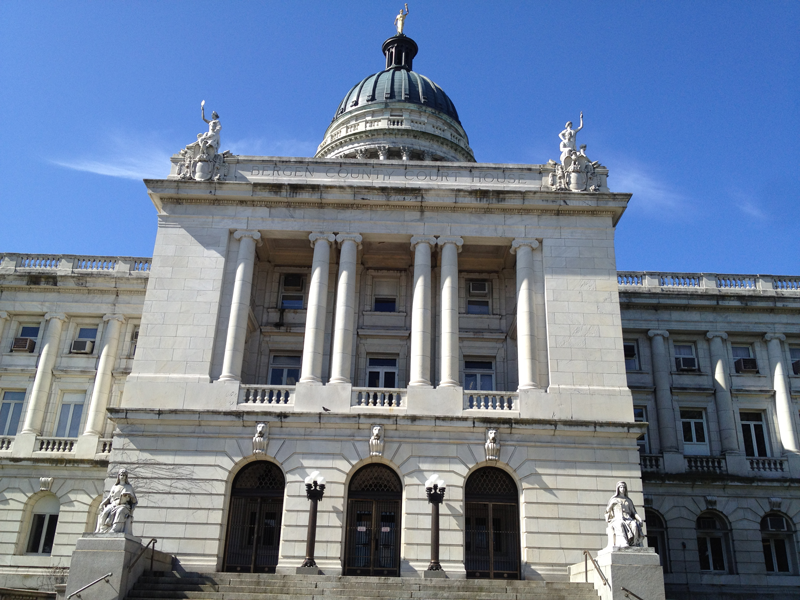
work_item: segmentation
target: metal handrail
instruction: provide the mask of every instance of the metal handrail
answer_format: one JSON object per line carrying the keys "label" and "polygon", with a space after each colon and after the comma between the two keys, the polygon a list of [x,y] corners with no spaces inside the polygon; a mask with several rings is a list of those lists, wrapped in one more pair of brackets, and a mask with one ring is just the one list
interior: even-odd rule
{"label": "metal handrail", "polygon": [[128,568],[128,573],[130,573],[133,568],[138,561],[144,553],[150,546],[152,543],[153,547],[151,552],[150,563],[150,570],[153,571],[153,562],[155,546],[155,543],[157,543],[157,538],[151,538],[148,542],[142,549]]}
{"label": "metal handrail", "polygon": [[625,593],[626,597],[630,598],[632,596],[634,599],[639,600],[644,600],[644,599],[633,592],[624,587],[619,588]]}
{"label": "metal handrail", "polygon": [[67,600],[69,600],[75,596],[80,597],[80,593],[85,590],[101,581],[106,580],[107,582],[108,578],[114,573],[110,572],[105,575],[86,585],[75,592],[74,592],[67,597]]}
{"label": "metal handrail", "polygon": [[588,583],[588,561],[591,561],[595,569],[600,576],[602,581],[605,586],[610,587],[608,581],[603,573],[588,550],[584,550],[583,552],[585,559],[585,582]]}

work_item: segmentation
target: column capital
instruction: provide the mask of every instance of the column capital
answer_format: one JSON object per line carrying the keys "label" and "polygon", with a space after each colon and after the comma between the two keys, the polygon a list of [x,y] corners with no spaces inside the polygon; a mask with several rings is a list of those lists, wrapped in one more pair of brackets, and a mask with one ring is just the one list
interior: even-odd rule
{"label": "column capital", "polygon": [[728,336],[728,334],[724,332],[716,331],[709,331],[706,335],[707,339],[711,340],[712,339],[718,337],[724,340],[727,340]]}
{"label": "column capital", "polygon": [[8,313],[5,311],[0,311],[0,320],[3,320],[8,318]]}
{"label": "column capital", "polygon": [[262,245],[261,236],[260,232],[256,230],[237,230],[233,235],[235,239],[240,240],[245,237],[249,237],[256,241],[258,246]]}
{"label": "column capital", "polygon": [[647,335],[651,338],[658,336],[665,338],[669,338],[669,332],[666,330],[657,330],[653,329],[655,330],[649,330]]}
{"label": "column capital", "polygon": [[787,340],[784,334],[774,333],[767,333],[764,337],[765,341],[769,342],[773,340],[783,341]]}
{"label": "column capital", "polygon": [[460,253],[462,249],[463,243],[463,239],[458,236],[440,236],[437,241],[438,245],[442,247],[448,244],[454,244],[456,247],[458,252]]}
{"label": "column capital", "polygon": [[339,233],[335,238],[337,242],[341,245],[346,241],[351,241],[355,242],[358,248],[362,248],[362,237],[360,234],[352,233]]}
{"label": "column capital", "polygon": [[327,242],[331,244],[336,240],[335,236],[331,233],[324,233],[317,232],[309,234],[309,238],[312,249],[318,241],[322,240]]}
{"label": "column capital", "polygon": [[113,320],[119,321],[120,323],[124,323],[126,319],[123,315],[117,314],[106,314],[108,315],[104,315],[103,320],[105,322]]}
{"label": "column capital", "polygon": [[64,321],[68,320],[67,319],[66,315],[63,313],[58,313],[50,312],[52,313],[47,313],[44,317],[46,321],[53,319]]}
{"label": "column capital", "polygon": [[417,245],[421,243],[427,244],[431,246],[435,246],[437,241],[434,236],[412,236],[410,242],[412,252],[414,251]]}
{"label": "column capital", "polygon": [[527,246],[534,250],[539,247],[539,243],[537,240],[529,238],[515,238],[512,242],[510,253],[515,254],[520,247]]}

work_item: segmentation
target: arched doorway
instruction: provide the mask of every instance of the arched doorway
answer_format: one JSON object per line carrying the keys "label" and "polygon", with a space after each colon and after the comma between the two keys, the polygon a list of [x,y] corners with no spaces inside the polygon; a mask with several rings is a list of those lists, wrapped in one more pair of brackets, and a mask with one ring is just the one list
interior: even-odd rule
{"label": "arched doorway", "polygon": [[467,480],[465,488],[465,567],[468,578],[506,579],[520,579],[519,503],[517,486],[511,476],[501,469],[492,467],[484,467],[473,472]]}
{"label": "arched doorway", "polygon": [[355,473],[349,484],[344,575],[376,576],[400,576],[400,529],[402,493],[402,483],[396,473],[388,467],[378,464],[373,464],[364,467]]}
{"label": "arched doorway", "polygon": [[230,572],[261,572],[274,573],[278,560],[285,481],[283,473],[277,465],[266,461],[257,461],[243,468],[236,476],[233,482],[231,494],[226,547],[223,570]]}

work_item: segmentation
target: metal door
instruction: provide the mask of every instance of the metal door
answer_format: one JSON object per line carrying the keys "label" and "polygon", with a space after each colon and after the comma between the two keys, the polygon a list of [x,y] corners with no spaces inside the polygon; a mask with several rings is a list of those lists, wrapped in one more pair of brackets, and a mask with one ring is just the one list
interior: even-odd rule
{"label": "metal door", "polygon": [[267,462],[258,462],[242,470],[234,481],[230,506],[226,548],[223,570],[230,572],[261,572],[274,573],[278,561],[283,503],[284,478],[278,467]]}
{"label": "metal door", "polygon": [[520,579],[520,542],[517,489],[515,484],[509,475],[498,469],[488,467],[477,471],[468,480],[465,491],[465,567],[468,578],[509,579]]}
{"label": "metal door", "polygon": [[350,499],[348,508],[345,571],[345,575],[380,576],[399,576],[399,536],[400,502],[395,500],[372,500]]}

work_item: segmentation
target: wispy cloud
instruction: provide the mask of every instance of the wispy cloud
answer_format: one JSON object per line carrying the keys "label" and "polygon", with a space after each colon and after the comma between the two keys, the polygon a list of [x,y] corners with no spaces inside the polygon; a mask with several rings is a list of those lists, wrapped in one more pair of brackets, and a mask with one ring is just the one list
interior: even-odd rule
{"label": "wispy cloud", "polygon": [[170,153],[167,144],[152,136],[146,137],[116,134],[110,136],[99,146],[103,146],[92,154],[80,156],[69,159],[48,159],[49,162],[65,168],[119,178],[139,180],[146,178],[165,178],[170,171]]}
{"label": "wispy cloud", "polygon": [[651,169],[636,164],[620,161],[616,166],[610,169],[609,186],[613,191],[628,192],[632,193],[635,205],[648,211],[685,210],[689,206],[686,197],[668,183],[658,178]]}

